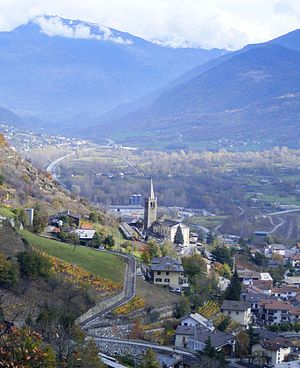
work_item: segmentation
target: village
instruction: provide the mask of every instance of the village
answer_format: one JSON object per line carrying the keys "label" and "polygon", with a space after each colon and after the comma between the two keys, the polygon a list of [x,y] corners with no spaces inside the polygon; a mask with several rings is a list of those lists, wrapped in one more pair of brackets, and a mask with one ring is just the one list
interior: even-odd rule
{"label": "village", "polygon": [[[86,246],[95,248],[101,251],[120,251],[137,257],[138,263],[136,277],[144,280],[182,298],[180,303],[185,305],[173,321],[173,337],[170,341],[170,347],[192,353],[202,352],[221,362],[227,360],[232,367],[245,366],[291,368],[299,366],[300,348],[300,243],[289,246],[272,242],[272,237],[264,238],[258,233],[251,244],[235,236],[207,234],[204,241],[179,219],[158,218],[158,201],[151,179],[149,194],[142,208],[142,200],[140,196],[132,196],[129,206],[132,211],[143,208],[143,214],[138,219],[130,217],[126,211],[121,215],[117,212],[120,232],[123,236],[125,246],[117,248],[114,236],[98,233],[93,223],[97,221],[95,213],[91,213],[88,220],[84,220],[80,215],[68,210],[49,216],[48,225],[44,231],[47,237],[70,243],[74,246]],[[199,290],[198,279],[202,274],[208,282],[216,282],[212,291],[206,293],[202,303],[194,302],[193,295],[200,298],[208,285],[202,284],[202,290]],[[169,367],[191,367],[182,354],[174,353],[172,363]],[[34,209],[26,209],[29,224],[33,225]],[[106,327],[106,339],[110,334],[110,321]],[[111,359],[111,367],[117,366]]]}

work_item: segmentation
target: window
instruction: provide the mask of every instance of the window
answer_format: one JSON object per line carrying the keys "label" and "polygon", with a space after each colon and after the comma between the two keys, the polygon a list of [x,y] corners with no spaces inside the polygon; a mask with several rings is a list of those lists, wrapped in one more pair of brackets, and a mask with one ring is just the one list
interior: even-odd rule
{"label": "window", "polygon": [[162,282],[162,279],[161,278],[157,278],[156,277],[155,282]]}
{"label": "window", "polygon": [[161,271],[157,271],[157,275],[161,275]]}
{"label": "window", "polygon": [[229,316],[231,313],[231,311],[228,311]]}
{"label": "window", "polygon": [[239,313],[240,312],[236,311],[236,315],[239,315]]}
{"label": "window", "polygon": [[164,281],[165,282],[170,282],[170,279],[169,278],[165,278]]}
{"label": "window", "polygon": [[169,271],[166,271],[166,275],[169,275]]}

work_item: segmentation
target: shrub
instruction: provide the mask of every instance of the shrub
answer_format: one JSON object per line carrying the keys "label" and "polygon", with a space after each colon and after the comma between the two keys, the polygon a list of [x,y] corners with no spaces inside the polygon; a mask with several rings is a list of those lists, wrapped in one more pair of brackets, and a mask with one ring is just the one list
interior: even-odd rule
{"label": "shrub", "polygon": [[19,278],[19,270],[17,265],[13,262],[6,259],[4,255],[0,254],[0,286],[9,287],[14,285],[18,282]]}
{"label": "shrub", "polygon": [[49,259],[43,255],[36,252],[32,250],[28,251],[25,251],[18,254],[18,261],[20,265],[20,269],[22,274],[32,278],[43,277],[47,278],[50,274],[51,267],[51,263]]}

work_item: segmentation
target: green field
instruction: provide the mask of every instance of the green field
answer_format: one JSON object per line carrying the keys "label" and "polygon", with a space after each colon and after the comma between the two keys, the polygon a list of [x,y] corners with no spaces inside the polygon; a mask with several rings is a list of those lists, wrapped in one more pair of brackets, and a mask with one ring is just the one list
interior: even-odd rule
{"label": "green field", "polygon": [[121,257],[92,249],[87,247],[77,247],[74,252],[72,244],[61,243],[50,239],[46,239],[25,230],[20,231],[21,236],[28,240],[28,241],[32,246],[41,250],[51,255],[73,264],[83,267],[86,270],[98,275],[112,280],[116,282],[123,283],[125,271],[125,263]]}

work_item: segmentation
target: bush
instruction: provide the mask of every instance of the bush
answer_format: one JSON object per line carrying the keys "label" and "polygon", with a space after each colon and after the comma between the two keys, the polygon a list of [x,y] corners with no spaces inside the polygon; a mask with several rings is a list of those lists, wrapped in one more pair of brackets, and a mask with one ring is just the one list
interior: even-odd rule
{"label": "bush", "polygon": [[28,277],[32,278],[43,277],[47,278],[50,274],[51,264],[50,260],[46,257],[32,250],[28,251],[22,252],[18,254],[18,261],[20,265],[20,269],[22,274]]}
{"label": "bush", "polygon": [[19,269],[17,265],[13,262],[6,259],[4,255],[0,254],[0,286],[8,287],[13,286],[19,281]]}

